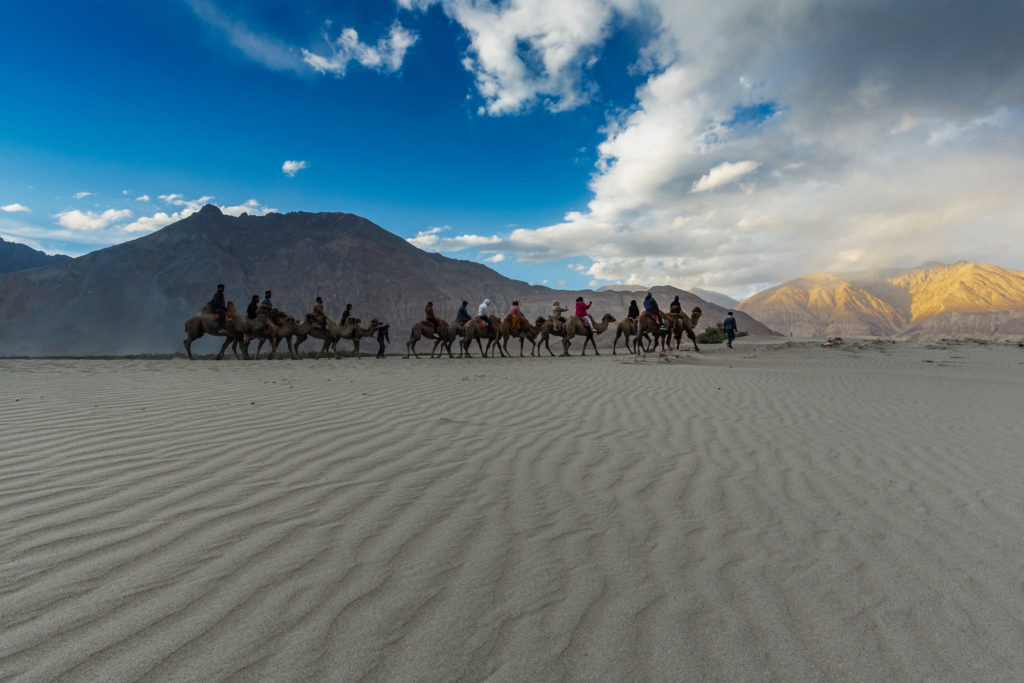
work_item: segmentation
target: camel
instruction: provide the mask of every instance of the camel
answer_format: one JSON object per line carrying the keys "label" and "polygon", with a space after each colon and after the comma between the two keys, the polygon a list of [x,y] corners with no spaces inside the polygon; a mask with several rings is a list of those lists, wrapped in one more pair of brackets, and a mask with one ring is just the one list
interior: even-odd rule
{"label": "camel", "polygon": [[[441,351],[437,349],[440,347],[442,350],[447,352],[450,358],[454,358],[451,348],[456,339],[463,334],[464,329],[462,324],[456,322],[452,322],[439,327],[435,337],[434,346],[431,352],[431,359],[436,351],[438,358],[441,358]],[[462,357],[462,351],[460,346],[460,357]]]}
{"label": "camel", "polygon": [[583,347],[581,355],[585,355],[586,346],[588,342],[593,345],[595,355],[599,355],[593,335],[602,333],[607,329],[610,323],[615,322],[614,316],[606,313],[599,323],[595,323],[591,331],[586,328],[582,319],[576,316],[572,316],[567,320],[563,337],[563,356],[570,355],[568,351],[572,338],[577,335],[581,335],[585,336]]}
{"label": "camel", "polygon": [[534,349],[539,357],[541,345],[548,350],[551,356],[555,355],[551,350],[549,344],[549,338],[551,335],[560,337],[564,337],[565,327],[566,323],[562,323],[557,326],[549,319],[540,316],[535,323],[539,330],[540,341],[536,342]]}
{"label": "camel", "polygon": [[265,320],[262,334],[257,333],[260,339],[256,354],[258,356],[264,342],[270,341],[271,350],[267,360],[273,359],[277,354],[278,345],[283,338],[286,342],[290,358],[294,360],[298,358],[292,340],[299,322],[293,317],[275,309],[274,313]]}
{"label": "camel", "polygon": [[[674,314],[663,314],[668,330],[662,330],[655,317],[647,311],[642,312],[638,319],[637,326],[637,344],[634,350],[638,355],[642,346],[645,352],[651,352],[656,348],[660,339],[664,351],[665,348],[665,339],[674,333],[675,324],[681,325],[679,334],[681,335],[688,325],[691,328],[687,334],[693,340],[695,351],[699,351],[695,338],[692,334],[692,326],[696,320],[700,318],[701,312],[700,307],[694,307],[691,318],[682,313]],[[649,335],[653,338],[650,346],[644,345]]]}
{"label": "camel", "polygon": [[500,324],[498,333],[502,340],[503,351],[509,356],[508,343],[510,338],[515,337],[519,339],[520,343],[520,357],[524,356],[523,350],[525,341],[529,339],[534,348],[530,351],[533,356],[537,344],[536,339],[544,319],[543,317],[538,318],[538,324],[531,324],[527,321],[518,318],[519,325],[518,330],[514,329],[513,317],[509,314]]}
{"label": "camel", "polygon": [[615,338],[613,344],[613,355],[616,355],[616,347],[620,337],[625,337],[626,350],[631,353],[635,353],[630,344],[630,337],[636,335],[636,321],[628,317],[624,317],[618,324]]}
{"label": "camel", "polygon": [[[694,351],[700,352],[695,337],[695,331],[696,325],[702,314],[702,310],[698,305],[692,311],[690,316],[682,312],[675,314],[670,313],[669,316],[671,323],[669,327],[674,338],[676,351],[680,348],[682,335],[684,332],[694,345]],[[671,347],[671,338],[669,341],[669,350]]]}
{"label": "camel", "polygon": [[371,319],[369,327],[359,327],[360,319],[350,317],[344,326],[341,326],[339,337],[333,342],[332,346],[336,356],[338,355],[337,348],[337,343],[343,339],[348,339],[353,342],[354,350],[358,360],[361,356],[360,347],[360,340],[364,337],[371,336],[381,324],[376,318]]}
{"label": "camel", "polygon": [[225,324],[223,330],[218,330],[217,322],[211,311],[208,303],[204,305],[200,313],[189,318],[185,323],[186,338],[183,342],[189,359],[193,359],[191,352],[191,343],[205,334],[226,338],[216,357],[219,360],[223,358],[227,346],[233,342],[243,341],[243,357],[248,360],[248,354],[244,341],[252,330],[252,322],[246,316],[239,313],[231,301],[226,304],[229,318]]}
{"label": "camel", "polygon": [[[318,360],[325,352],[332,353],[337,357],[337,351],[331,347],[336,345],[341,337],[342,326],[334,322],[331,318],[327,318],[326,330],[317,323],[312,322],[307,315],[307,319],[298,325],[295,331],[295,351],[299,353],[299,347],[309,336],[323,341],[323,346],[316,356]],[[351,320],[353,325],[358,325],[359,319],[351,316],[346,322],[346,327]]]}
{"label": "camel", "polygon": [[[470,356],[469,349],[471,342],[475,339],[483,357],[487,357],[488,353],[493,353],[492,346],[497,348],[503,358],[506,355],[499,342],[498,337],[500,333],[500,329],[495,329],[495,337],[490,337],[487,332],[481,325],[479,319],[475,318],[465,324],[463,328],[463,339],[461,343],[462,352],[468,357]],[[481,339],[487,339],[488,343],[486,349],[481,345]],[[492,328],[496,326],[492,320]]]}
{"label": "camel", "polygon": [[437,329],[427,321],[416,322],[411,331],[409,340],[407,342],[407,353],[405,358],[408,358],[410,353],[417,358],[419,358],[415,351],[415,345],[420,339],[424,337],[435,341],[434,348],[431,353],[432,357],[439,343],[438,331],[443,330],[447,328],[447,323],[439,318],[439,324]]}

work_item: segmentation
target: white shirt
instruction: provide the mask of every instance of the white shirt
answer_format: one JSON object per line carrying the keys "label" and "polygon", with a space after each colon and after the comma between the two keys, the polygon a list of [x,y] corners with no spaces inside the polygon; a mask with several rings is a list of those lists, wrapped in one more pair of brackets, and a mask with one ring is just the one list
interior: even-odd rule
{"label": "white shirt", "polygon": [[486,316],[489,312],[489,299],[485,299],[478,308],[478,317]]}

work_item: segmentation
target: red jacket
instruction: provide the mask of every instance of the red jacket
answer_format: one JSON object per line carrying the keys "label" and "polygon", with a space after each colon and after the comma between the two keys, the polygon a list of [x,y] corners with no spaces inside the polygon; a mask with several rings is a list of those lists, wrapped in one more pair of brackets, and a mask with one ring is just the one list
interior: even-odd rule
{"label": "red jacket", "polygon": [[576,302],[575,315],[578,317],[582,317],[586,315],[590,306],[581,301]]}

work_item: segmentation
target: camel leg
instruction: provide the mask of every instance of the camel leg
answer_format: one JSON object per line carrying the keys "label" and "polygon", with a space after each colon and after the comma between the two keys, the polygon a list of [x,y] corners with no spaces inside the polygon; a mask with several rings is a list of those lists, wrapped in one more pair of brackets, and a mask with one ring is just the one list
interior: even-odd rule
{"label": "camel leg", "polygon": [[226,338],[217,356],[217,360],[223,359],[226,349],[231,341],[231,338]]}
{"label": "camel leg", "polygon": [[194,360],[193,355],[192,357],[190,346],[191,348],[191,342],[195,340],[190,338],[186,338],[183,342],[189,360]]}
{"label": "camel leg", "polygon": [[407,353],[406,358],[408,358],[411,353],[414,357],[419,358],[415,351],[415,344],[419,337],[411,336],[407,343]]}
{"label": "camel leg", "polygon": [[290,357],[294,360],[297,360],[297,355],[295,351],[290,337],[289,336],[286,340],[287,345]]}

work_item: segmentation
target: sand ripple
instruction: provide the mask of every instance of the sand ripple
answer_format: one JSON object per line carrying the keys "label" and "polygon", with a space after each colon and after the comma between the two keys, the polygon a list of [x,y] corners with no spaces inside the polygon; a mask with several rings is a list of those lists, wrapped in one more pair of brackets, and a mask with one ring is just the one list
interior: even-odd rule
{"label": "sand ripple", "polygon": [[361,680],[631,680],[1012,679],[1024,672],[1024,467],[1020,410],[1024,355],[1016,348],[894,346],[885,351],[755,347],[740,351],[623,358],[309,361],[264,363],[157,361],[0,361],[0,675],[31,680]]}

